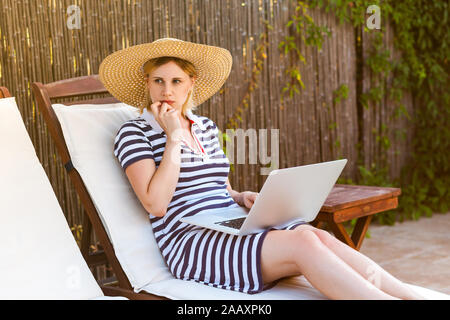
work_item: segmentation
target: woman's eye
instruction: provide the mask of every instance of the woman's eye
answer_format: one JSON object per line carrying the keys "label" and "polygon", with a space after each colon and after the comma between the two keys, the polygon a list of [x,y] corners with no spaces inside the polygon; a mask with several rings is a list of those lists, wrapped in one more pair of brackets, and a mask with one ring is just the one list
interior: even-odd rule
{"label": "woman's eye", "polygon": [[157,79],[156,78],[155,83],[162,83],[162,80],[161,79]]}
{"label": "woman's eye", "polygon": [[181,83],[181,80],[177,79],[172,81],[175,83]]}

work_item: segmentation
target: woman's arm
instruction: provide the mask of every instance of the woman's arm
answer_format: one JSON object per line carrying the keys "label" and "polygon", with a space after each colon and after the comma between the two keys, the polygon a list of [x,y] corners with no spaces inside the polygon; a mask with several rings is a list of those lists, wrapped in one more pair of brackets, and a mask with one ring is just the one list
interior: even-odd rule
{"label": "woman's arm", "polygon": [[180,160],[181,154],[179,141],[174,141],[169,139],[166,143],[165,150],[159,167],[156,170],[155,162],[150,159],[144,159],[131,164],[125,171],[128,178],[133,189],[144,208],[151,214],[158,217],[164,216],[175,191],[180,172]]}
{"label": "woman's arm", "polygon": [[226,182],[227,186],[227,190],[228,192],[235,202],[242,206],[243,205],[242,200],[242,195],[237,191],[233,190],[230,183],[228,177]]}
{"label": "woman's arm", "polygon": [[154,161],[149,159],[145,159],[132,164],[128,167],[125,171],[135,192],[145,209],[154,216],[161,217],[165,215],[170,202],[176,189],[180,172],[181,152],[181,138],[180,136],[182,131],[179,111],[168,104],[160,101],[155,101],[150,107],[155,118],[167,136],[164,153],[158,169],[156,169]]}

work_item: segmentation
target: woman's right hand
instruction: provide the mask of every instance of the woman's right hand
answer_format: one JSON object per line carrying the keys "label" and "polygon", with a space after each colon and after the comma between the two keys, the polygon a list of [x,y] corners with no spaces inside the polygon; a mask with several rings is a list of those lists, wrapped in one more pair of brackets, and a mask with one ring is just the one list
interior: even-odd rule
{"label": "woman's right hand", "polygon": [[166,134],[168,139],[175,141],[180,141],[182,138],[182,129],[179,116],[179,111],[165,102],[163,103],[157,101],[150,106],[152,112],[156,120],[159,124]]}

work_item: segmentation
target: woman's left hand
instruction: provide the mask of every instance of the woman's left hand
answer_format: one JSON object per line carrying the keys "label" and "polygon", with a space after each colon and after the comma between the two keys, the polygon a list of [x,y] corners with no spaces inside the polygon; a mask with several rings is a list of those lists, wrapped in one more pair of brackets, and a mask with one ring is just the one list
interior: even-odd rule
{"label": "woman's left hand", "polygon": [[248,208],[251,208],[253,205],[258,195],[258,193],[249,191],[243,191],[245,192],[241,192],[240,195],[241,200],[239,204]]}

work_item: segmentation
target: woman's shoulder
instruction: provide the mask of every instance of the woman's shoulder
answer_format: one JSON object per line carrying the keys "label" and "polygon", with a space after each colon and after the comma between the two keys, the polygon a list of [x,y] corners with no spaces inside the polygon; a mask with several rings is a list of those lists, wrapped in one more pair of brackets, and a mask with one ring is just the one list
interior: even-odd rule
{"label": "woman's shoulder", "polygon": [[119,130],[129,127],[132,128],[143,128],[145,125],[145,121],[143,118],[139,117],[136,118],[127,120],[123,123]]}
{"label": "woman's shoulder", "polygon": [[114,150],[116,150],[122,146],[130,144],[131,142],[136,143],[134,142],[144,143],[152,145],[153,143],[161,138],[161,133],[155,130],[145,119],[139,117],[137,118],[128,120],[124,122],[117,132],[114,141]]}
{"label": "woman's shoulder", "polygon": [[118,138],[122,135],[136,134],[140,135],[151,136],[159,133],[150,125],[148,123],[145,119],[140,116],[139,117],[132,119],[128,120],[122,124],[122,125],[117,132],[116,137],[117,138]]}
{"label": "woman's shoulder", "polygon": [[202,121],[202,123],[206,130],[213,130],[217,128],[217,126],[215,122],[211,119],[205,116],[197,115],[196,116],[201,123]]}

